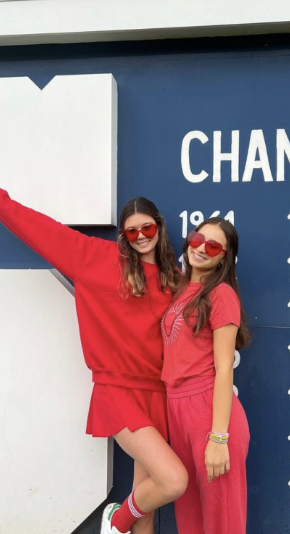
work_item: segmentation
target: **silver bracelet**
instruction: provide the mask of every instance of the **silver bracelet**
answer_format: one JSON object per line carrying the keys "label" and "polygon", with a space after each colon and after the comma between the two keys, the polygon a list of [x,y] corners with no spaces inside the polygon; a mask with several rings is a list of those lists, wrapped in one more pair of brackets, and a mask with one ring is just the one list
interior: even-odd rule
{"label": "silver bracelet", "polygon": [[213,441],[213,442],[221,444],[226,443],[228,443],[228,436],[223,436],[211,433],[210,432],[209,439],[209,440]]}

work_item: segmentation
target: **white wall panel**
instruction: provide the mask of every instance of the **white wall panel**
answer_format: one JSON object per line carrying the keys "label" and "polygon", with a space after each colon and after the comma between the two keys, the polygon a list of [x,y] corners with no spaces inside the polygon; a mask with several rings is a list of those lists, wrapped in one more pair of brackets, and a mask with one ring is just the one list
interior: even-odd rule
{"label": "white wall panel", "polygon": [[73,296],[46,270],[0,270],[0,348],[1,352],[0,369],[0,532],[4,534],[69,534],[106,498],[109,482],[107,473],[111,466],[111,458],[108,464],[108,439],[94,439],[85,434],[86,419],[92,387],[91,374],[84,364],[78,331],[78,327]]}
{"label": "white wall panel", "polygon": [[81,225],[116,224],[117,124],[117,93],[116,82],[111,74],[92,75],[56,76],[42,91],[28,78],[0,78],[0,139],[1,153],[0,164],[1,186],[9,191],[10,195],[26,205],[43,212],[64,223]]}
{"label": "white wall panel", "polygon": [[123,0],[22,0],[0,2],[0,44],[29,44],[47,42],[74,42],[174,37],[207,35],[252,34],[273,31],[286,31],[290,21],[289,0],[262,0],[235,2],[228,0],[149,0],[145,1]]}

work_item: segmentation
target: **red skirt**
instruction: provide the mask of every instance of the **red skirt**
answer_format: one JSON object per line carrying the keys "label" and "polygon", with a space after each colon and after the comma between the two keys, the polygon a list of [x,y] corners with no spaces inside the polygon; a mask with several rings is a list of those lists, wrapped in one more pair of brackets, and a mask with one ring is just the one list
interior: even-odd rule
{"label": "red skirt", "polygon": [[96,437],[108,437],[116,434],[126,427],[132,432],[143,427],[152,426],[156,428],[166,441],[168,440],[167,406],[166,393],[155,391],[112,386],[110,385],[94,384],[88,417],[86,433]]}

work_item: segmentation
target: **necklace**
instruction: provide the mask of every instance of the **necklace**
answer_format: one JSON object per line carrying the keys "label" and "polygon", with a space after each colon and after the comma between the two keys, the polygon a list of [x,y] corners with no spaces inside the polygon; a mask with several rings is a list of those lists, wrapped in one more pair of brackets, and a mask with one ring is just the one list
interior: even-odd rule
{"label": "necklace", "polygon": [[[160,316],[156,314],[154,306],[154,300],[148,285],[146,282],[146,288],[148,292],[150,301],[150,305],[152,313],[156,319],[161,320],[164,315],[165,312]],[[171,305],[173,297],[171,292],[170,294],[171,298],[171,299],[167,309],[167,311],[170,305]]]}

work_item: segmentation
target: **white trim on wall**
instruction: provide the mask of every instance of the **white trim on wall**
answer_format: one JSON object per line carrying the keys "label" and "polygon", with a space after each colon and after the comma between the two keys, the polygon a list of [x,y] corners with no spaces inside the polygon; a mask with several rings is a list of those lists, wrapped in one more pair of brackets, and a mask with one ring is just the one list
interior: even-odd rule
{"label": "white trim on wall", "polygon": [[112,474],[113,458],[112,441],[105,438],[93,438],[85,434],[87,416],[92,388],[91,374],[84,362],[80,340],[74,297],[48,270],[0,270],[1,299],[0,304],[0,344],[1,348],[0,371],[0,426],[1,430],[0,451],[0,531],[6,534],[59,534],[72,532],[103,502],[112,486]]}
{"label": "white trim on wall", "polygon": [[55,76],[41,91],[29,77],[0,77],[0,136],[1,156],[0,163],[1,187],[8,190],[10,195],[21,203],[48,215],[61,222],[70,225],[116,225],[117,220],[117,84],[111,74],[85,74],[75,75]]}
{"label": "white trim on wall", "polygon": [[148,0],[146,2],[129,0],[56,0],[25,0],[11,1],[0,1],[0,45],[109,41],[137,39],[147,39],[253,34],[280,32],[290,31],[290,17],[289,0],[262,0],[235,2],[228,0],[203,0],[203,2],[194,0]]}

